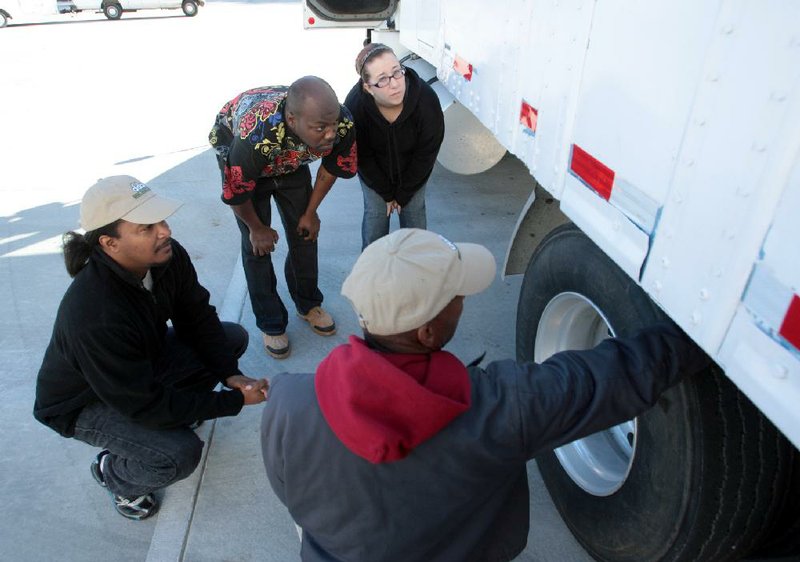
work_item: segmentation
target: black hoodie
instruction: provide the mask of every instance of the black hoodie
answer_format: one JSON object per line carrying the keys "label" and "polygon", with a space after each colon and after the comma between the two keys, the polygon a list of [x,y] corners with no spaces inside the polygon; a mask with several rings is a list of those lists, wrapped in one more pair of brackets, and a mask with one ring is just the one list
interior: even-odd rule
{"label": "black hoodie", "polygon": [[173,257],[168,263],[151,269],[154,284],[152,294],[139,281],[96,247],[86,266],[75,278],[63,298],[57,314],[51,340],[38,375],[34,413],[36,419],[67,437],[73,436],[75,420],[84,406],[100,400],[134,421],[151,428],[171,428],[186,425],[194,421],[236,415],[243,407],[243,396],[239,391],[180,392],[162,385],[154,378],[154,366],[161,355],[169,318],[178,335],[197,351],[209,371],[218,375],[221,382],[230,375],[240,374],[235,357],[223,345],[225,335],[215,310],[209,303],[209,294],[198,282],[194,268],[184,248],[172,240]]}
{"label": "black hoodie", "polygon": [[356,126],[358,158],[358,173],[362,181],[388,202],[396,200],[401,207],[405,206],[429,178],[444,136],[444,122],[439,100],[432,88],[419,77],[413,69],[406,68],[405,78],[406,86],[402,111],[394,123],[389,123],[380,112],[372,96],[364,92],[362,79],[358,81],[348,94],[344,104],[351,112]]}

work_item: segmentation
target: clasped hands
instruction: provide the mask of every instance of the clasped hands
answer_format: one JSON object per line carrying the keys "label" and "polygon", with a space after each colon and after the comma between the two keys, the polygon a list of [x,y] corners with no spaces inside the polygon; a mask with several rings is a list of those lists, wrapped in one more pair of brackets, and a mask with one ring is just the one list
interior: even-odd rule
{"label": "clasped hands", "polygon": [[240,391],[244,397],[244,405],[250,405],[257,404],[266,400],[268,394],[269,382],[265,379],[255,379],[242,375],[233,375],[224,380],[226,386]]}
{"label": "clasped hands", "polygon": [[392,212],[396,211],[400,215],[402,208],[395,199],[390,202],[386,202],[386,215],[387,217],[391,216]]}

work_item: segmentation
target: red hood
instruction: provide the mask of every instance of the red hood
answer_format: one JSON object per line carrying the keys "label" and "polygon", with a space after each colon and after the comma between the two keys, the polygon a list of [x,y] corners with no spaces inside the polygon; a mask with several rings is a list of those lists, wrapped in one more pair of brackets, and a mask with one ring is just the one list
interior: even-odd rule
{"label": "red hood", "polygon": [[457,358],[448,352],[440,351],[428,354],[400,354],[382,353],[370,349],[362,339],[351,336],[348,343],[334,349],[318,367],[315,379],[317,397],[322,413],[330,427],[342,443],[354,453],[373,463],[396,461],[405,457],[417,446],[434,435],[470,406],[471,386],[466,368]]}

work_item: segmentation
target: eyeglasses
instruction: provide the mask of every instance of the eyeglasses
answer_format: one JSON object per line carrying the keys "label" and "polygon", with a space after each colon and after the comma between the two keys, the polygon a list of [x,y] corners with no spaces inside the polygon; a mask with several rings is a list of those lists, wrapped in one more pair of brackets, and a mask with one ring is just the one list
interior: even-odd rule
{"label": "eyeglasses", "polygon": [[400,81],[399,80],[404,77],[406,69],[402,66],[396,70],[389,76],[383,76],[375,83],[369,84],[372,86],[378,88],[382,88],[388,86],[392,79]]}

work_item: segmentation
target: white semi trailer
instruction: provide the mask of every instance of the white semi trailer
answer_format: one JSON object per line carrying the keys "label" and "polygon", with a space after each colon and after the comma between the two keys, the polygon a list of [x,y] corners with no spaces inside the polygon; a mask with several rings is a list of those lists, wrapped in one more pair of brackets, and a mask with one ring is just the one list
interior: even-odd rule
{"label": "white semi trailer", "polygon": [[456,172],[478,172],[497,162],[507,149],[525,163],[533,176],[530,200],[520,213],[505,264],[505,274],[524,274],[517,314],[518,359],[539,361],[562,349],[590,347],[609,335],[629,333],[667,313],[715,360],[717,367],[669,392],[651,411],[630,422],[563,447],[536,459],[550,494],[569,528],[589,553],[601,560],[715,560],[800,555],[800,358],[800,4],[791,1],[703,0],[646,1],[594,0],[306,0],[305,26],[354,25],[369,28],[372,40],[396,46],[407,64],[430,76],[445,108],[447,135],[439,161]]}

